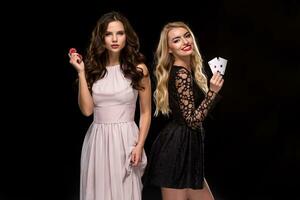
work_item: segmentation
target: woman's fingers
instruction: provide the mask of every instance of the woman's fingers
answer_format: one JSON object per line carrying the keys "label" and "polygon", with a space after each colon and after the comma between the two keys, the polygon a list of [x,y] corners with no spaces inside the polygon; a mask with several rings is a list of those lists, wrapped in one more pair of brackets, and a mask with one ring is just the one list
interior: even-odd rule
{"label": "woman's fingers", "polygon": [[131,155],[131,164],[132,166],[136,166],[142,161],[141,158],[141,154],[140,156],[137,152],[133,152]]}
{"label": "woman's fingers", "polygon": [[215,92],[218,92],[221,88],[224,82],[223,76],[219,73],[221,72],[216,72],[216,74],[215,72],[210,80],[210,89]]}
{"label": "woman's fingers", "polygon": [[82,61],[82,56],[80,54],[76,53],[72,53],[70,54],[69,55],[70,59],[70,63],[74,64],[76,61],[79,65]]}
{"label": "woman's fingers", "polygon": [[218,72],[217,72],[214,74],[213,75],[210,81],[212,84],[217,84],[223,79],[222,75]]}

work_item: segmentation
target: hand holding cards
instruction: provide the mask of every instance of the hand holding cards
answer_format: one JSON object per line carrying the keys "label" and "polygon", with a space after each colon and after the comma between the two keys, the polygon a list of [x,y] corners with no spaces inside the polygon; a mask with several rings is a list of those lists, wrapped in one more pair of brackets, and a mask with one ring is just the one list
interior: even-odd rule
{"label": "hand holding cards", "polygon": [[215,58],[209,61],[208,63],[213,74],[218,71],[223,75],[225,74],[226,67],[227,63],[227,60],[223,58],[219,57],[215,57]]}

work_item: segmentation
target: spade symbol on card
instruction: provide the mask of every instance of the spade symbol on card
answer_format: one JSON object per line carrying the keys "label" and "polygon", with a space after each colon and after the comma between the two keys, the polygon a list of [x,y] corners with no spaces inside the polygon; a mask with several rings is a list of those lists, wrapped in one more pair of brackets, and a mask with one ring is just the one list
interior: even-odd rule
{"label": "spade symbol on card", "polygon": [[215,57],[215,58],[209,61],[208,63],[213,74],[217,72],[218,70],[223,76],[225,73],[227,62],[227,60],[223,58],[219,57]]}

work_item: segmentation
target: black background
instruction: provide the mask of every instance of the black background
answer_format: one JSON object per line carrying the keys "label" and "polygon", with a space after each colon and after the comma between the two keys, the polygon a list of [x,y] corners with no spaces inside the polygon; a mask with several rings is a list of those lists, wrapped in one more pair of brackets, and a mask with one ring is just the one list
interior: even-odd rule
{"label": "black background", "polygon": [[[21,199],[50,199],[77,200],[79,195],[80,152],[85,133],[92,119],[82,116],[77,105],[77,92],[74,83],[77,74],[68,61],[67,52],[72,46],[84,53],[88,44],[92,30],[100,16],[106,12],[116,10],[127,16],[140,38],[141,50],[147,58],[148,70],[153,71],[153,57],[161,29],[166,22],[180,20],[189,24],[198,40],[200,50],[205,62],[208,75],[211,75],[206,62],[217,56],[228,59],[224,85],[221,92],[222,98],[206,122],[206,177],[217,200],[246,199],[252,200],[267,199],[291,199],[291,195],[299,196],[296,191],[299,187],[300,151],[299,124],[298,120],[300,96],[300,70],[299,66],[300,28],[300,18],[299,1],[293,0],[237,1],[226,0],[192,2],[186,0],[179,3],[168,1],[163,7],[160,2],[102,1],[66,2],[45,1],[38,3],[25,2],[10,6],[11,13],[4,17],[5,34],[3,38],[8,44],[5,53],[7,63],[2,65],[2,99],[3,111],[1,147],[1,183],[0,200]],[[151,145],[165,120],[154,117],[145,147],[148,154]],[[144,199],[159,199],[159,190],[155,188],[144,188]]]}

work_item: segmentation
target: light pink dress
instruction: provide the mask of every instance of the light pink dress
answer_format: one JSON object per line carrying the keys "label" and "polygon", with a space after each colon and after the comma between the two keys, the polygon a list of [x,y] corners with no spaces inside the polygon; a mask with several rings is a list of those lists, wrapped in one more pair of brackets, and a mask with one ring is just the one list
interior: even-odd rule
{"label": "light pink dress", "polygon": [[136,167],[131,167],[130,162],[131,152],[138,139],[139,131],[134,119],[138,91],[132,88],[131,81],[124,77],[119,65],[106,67],[107,73],[105,77],[95,82],[92,88],[94,104],[94,120],[87,132],[84,141],[82,149],[81,164],[80,200],[141,200],[142,185],[141,180],[147,161],[145,153],[143,151],[142,162]]}

